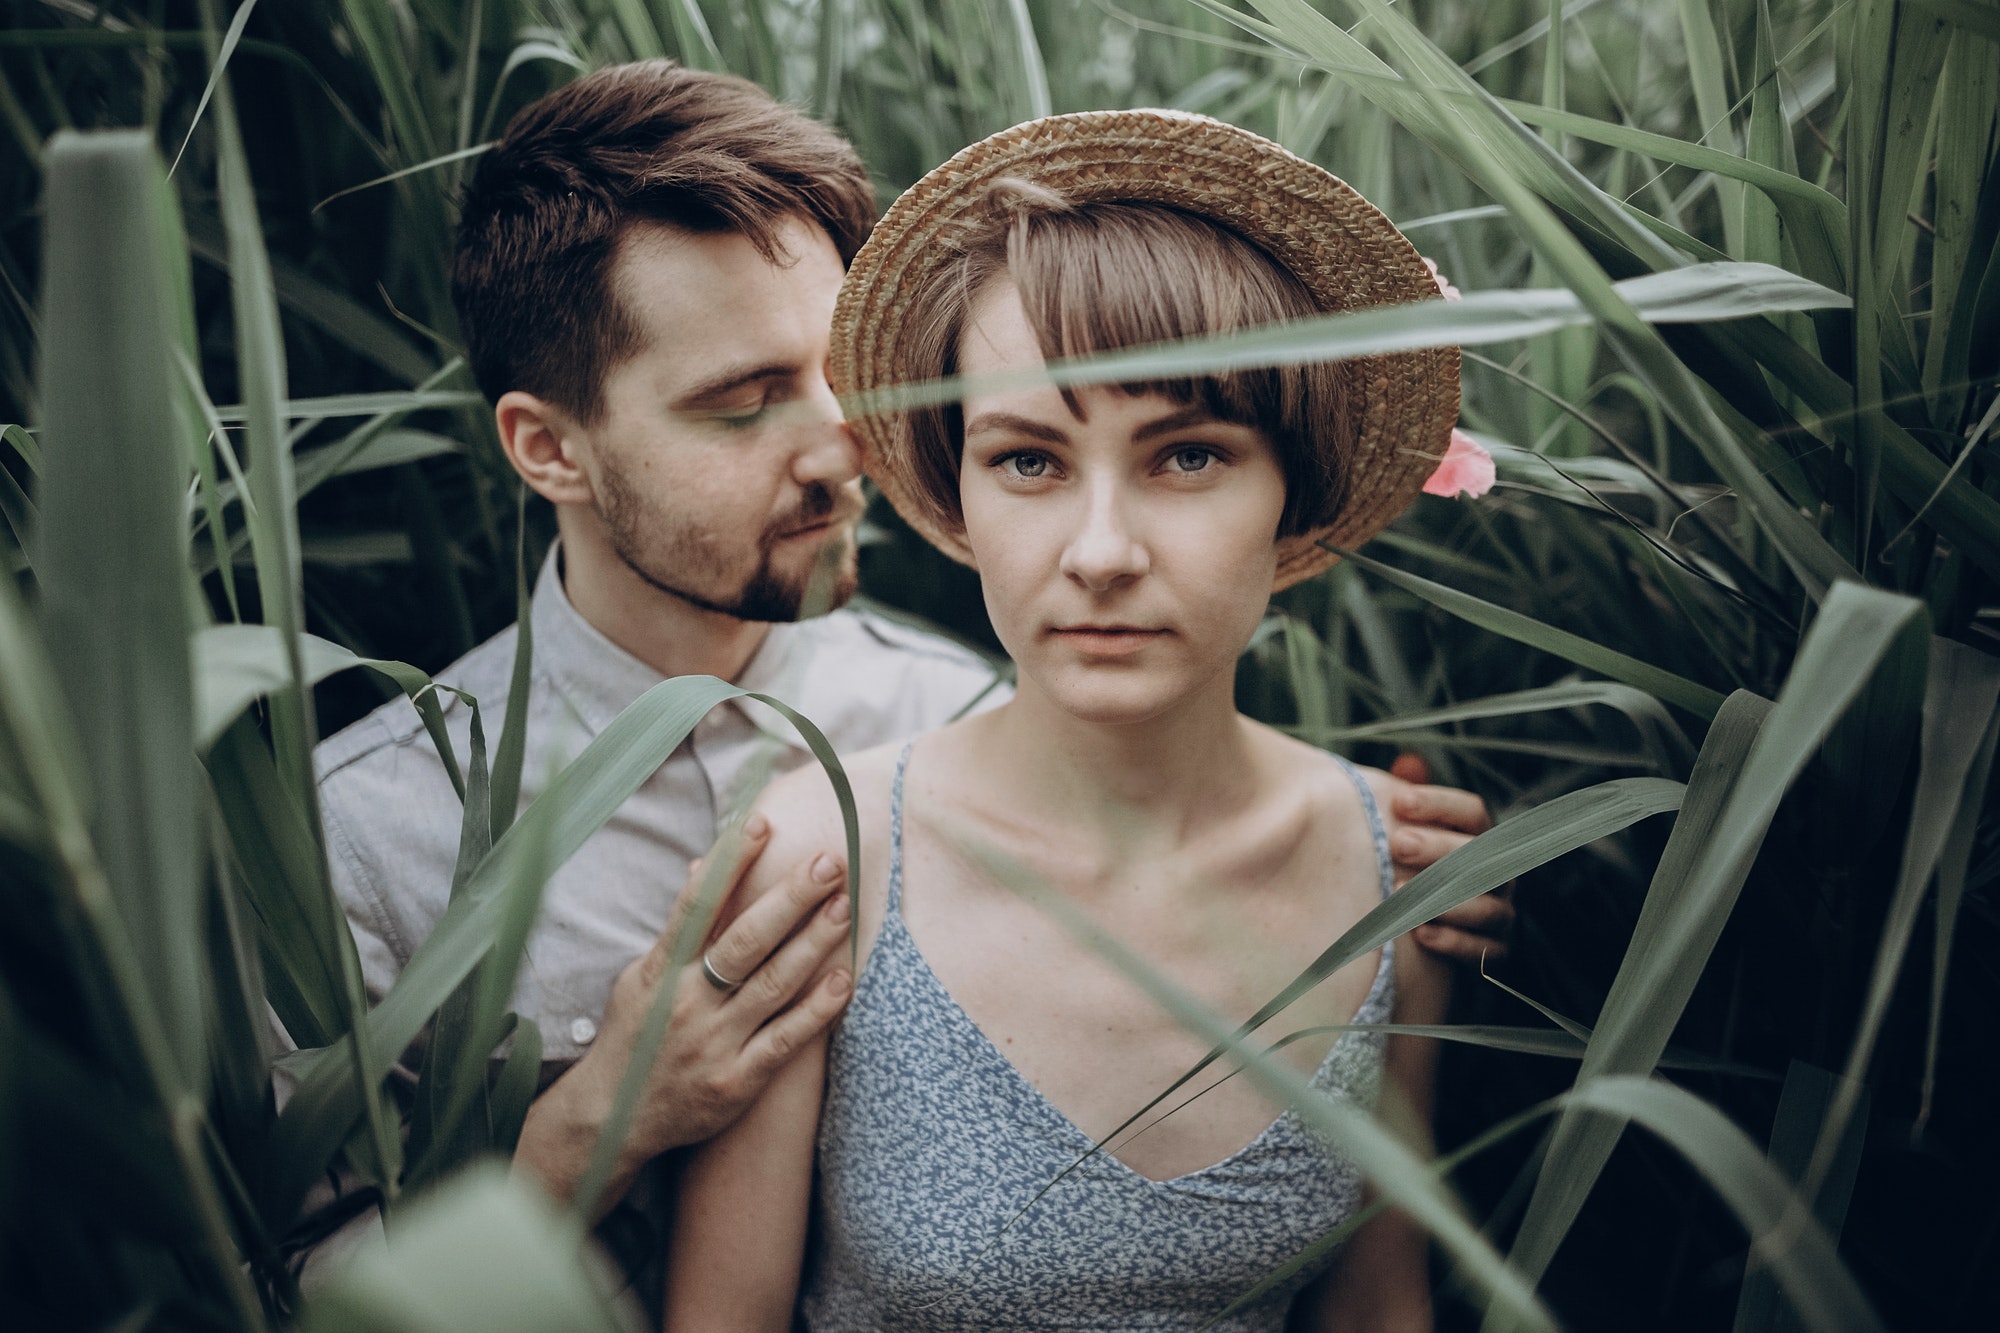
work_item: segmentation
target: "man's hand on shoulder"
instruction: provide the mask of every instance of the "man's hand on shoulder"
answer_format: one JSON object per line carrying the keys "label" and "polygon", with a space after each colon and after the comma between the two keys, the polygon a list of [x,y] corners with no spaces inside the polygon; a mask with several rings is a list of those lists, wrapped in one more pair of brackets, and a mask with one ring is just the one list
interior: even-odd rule
{"label": "man's hand on shoulder", "polygon": [[[1429,784],[1429,768],[1418,755],[1401,755],[1376,790],[1387,794],[1386,808],[1397,887],[1494,825],[1484,801],[1472,792]],[[1511,884],[1465,903],[1413,931],[1412,936],[1427,949],[1454,961],[1474,966],[1506,957],[1515,916]]]}
{"label": "man's hand on shoulder", "polygon": [[[779,1069],[837,1017],[847,1002],[852,982],[846,970],[835,969],[813,981],[830,955],[847,938],[849,915],[842,864],[826,855],[795,867],[707,942],[706,951],[678,970],[672,966],[673,940],[692,894],[683,893],[654,947],[619,974],[597,1039],[585,1055],[532,1103],[516,1150],[515,1167],[533,1173],[553,1197],[566,1202],[574,1195],[610,1111],[653,1004],[664,988],[675,1011],[664,1042],[655,1053],[613,1175],[596,1202],[599,1215],[623,1196],[640,1167],[663,1152],[711,1138],[748,1109]],[[755,814],[744,831],[744,846],[724,902],[734,895],[770,839],[769,821]],[[706,975],[703,959],[720,979]]]}

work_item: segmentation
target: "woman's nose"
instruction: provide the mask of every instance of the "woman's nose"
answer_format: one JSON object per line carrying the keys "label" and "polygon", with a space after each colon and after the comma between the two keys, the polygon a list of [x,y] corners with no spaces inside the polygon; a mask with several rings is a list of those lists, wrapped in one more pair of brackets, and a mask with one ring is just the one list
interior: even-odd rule
{"label": "woman's nose", "polygon": [[1148,550],[1133,529],[1114,485],[1102,484],[1090,487],[1081,521],[1063,551],[1061,573],[1094,592],[1108,591],[1149,571]]}

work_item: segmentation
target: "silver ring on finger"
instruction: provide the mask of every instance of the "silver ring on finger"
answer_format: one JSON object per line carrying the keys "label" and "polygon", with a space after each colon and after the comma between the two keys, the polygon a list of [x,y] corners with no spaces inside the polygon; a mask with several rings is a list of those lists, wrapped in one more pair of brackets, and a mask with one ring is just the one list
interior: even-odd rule
{"label": "silver ring on finger", "polygon": [[704,977],[711,986],[724,993],[731,993],[738,989],[742,983],[726,977],[716,969],[708,953],[704,952],[701,958],[701,968]]}

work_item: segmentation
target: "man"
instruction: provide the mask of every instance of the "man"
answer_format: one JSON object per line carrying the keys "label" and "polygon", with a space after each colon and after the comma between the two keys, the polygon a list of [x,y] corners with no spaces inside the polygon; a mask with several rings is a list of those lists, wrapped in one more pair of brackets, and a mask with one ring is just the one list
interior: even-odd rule
{"label": "man", "polygon": [[[910,736],[999,697],[991,669],[972,652],[866,612],[846,610],[795,623],[816,567],[834,569],[836,603],[854,590],[860,462],[824,376],[835,293],[874,216],[873,193],[860,162],[842,138],[740,80],[652,61],[600,70],[527,107],[482,161],[465,201],[452,279],[475,376],[493,405],[501,446],[526,485],[555,505],[560,539],[535,588],[523,797],[650,686],[677,674],[706,673],[785,698],[847,752]],[[525,1123],[515,1160],[560,1199],[573,1194],[655,993],[671,988],[675,1018],[600,1210],[619,1200],[660,1153],[713,1135],[746,1107],[788,1055],[839,1014],[849,980],[838,972],[801,996],[799,988],[846,933],[839,864],[794,868],[787,887],[729,926],[699,966],[670,975],[662,931],[690,863],[714,842],[721,815],[774,746],[778,769],[812,761],[791,727],[759,704],[719,706],[597,835],[552,876],[512,1004],[542,1034],[545,1084]],[[398,701],[324,743],[317,754],[330,858],[373,999],[379,999],[444,911],[457,849],[457,797],[414,711]],[[1420,868],[1486,825],[1484,808],[1468,794],[1410,786],[1398,792],[1398,860]],[[504,708],[517,640],[511,628],[440,674],[497,718]],[[1432,945],[1470,958],[1509,909],[1494,899],[1430,929]],[[461,750],[469,737],[470,709],[453,700],[446,720]],[[633,1253],[659,1247],[638,1227]]]}

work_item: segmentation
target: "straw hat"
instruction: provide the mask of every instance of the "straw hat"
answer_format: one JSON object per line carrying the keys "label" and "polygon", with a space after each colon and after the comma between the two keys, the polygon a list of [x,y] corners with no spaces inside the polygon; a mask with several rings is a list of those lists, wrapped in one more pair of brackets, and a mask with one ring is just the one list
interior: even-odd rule
{"label": "straw hat", "polygon": [[[1438,287],[1413,245],[1375,208],[1342,181],[1264,138],[1204,116],[1162,109],[1056,115],[1012,127],[967,148],[925,176],[890,208],[852,264],[835,308],[830,365],[835,390],[844,396],[907,381],[912,302],[937,269],[958,257],[955,238],[988,221],[988,189],[1001,178],[1021,179],[1055,190],[1071,203],[1130,201],[1169,205],[1217,221],[1259,245],[1295,274],[1324,310],[1331,312],[1438,297]],[[1346,361],[1339,367],[1347,403],[1357,406],[1347,502],[1331,525],[1283,541],[1274,592],[1321,571],[1337,560],[1316,541],[1355,549],[1378,533],[1411,503],[1446,451],[1459,404],[1458,349],[1435,348]],[[909,431],[902,414],[872,414],[851,420],[870,476],[914,529],[952,558],[973,565],[971,551],[922,498],[911,463]]]}

